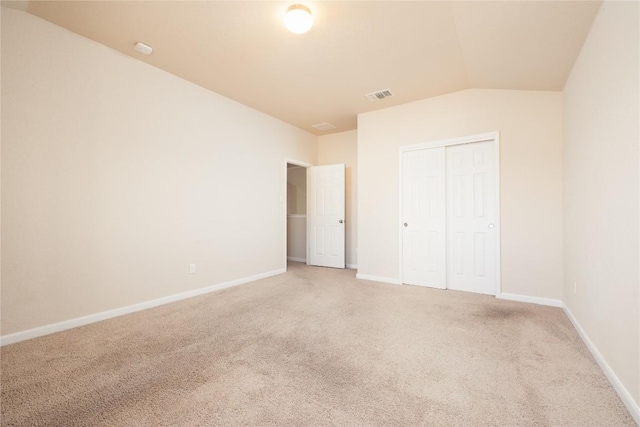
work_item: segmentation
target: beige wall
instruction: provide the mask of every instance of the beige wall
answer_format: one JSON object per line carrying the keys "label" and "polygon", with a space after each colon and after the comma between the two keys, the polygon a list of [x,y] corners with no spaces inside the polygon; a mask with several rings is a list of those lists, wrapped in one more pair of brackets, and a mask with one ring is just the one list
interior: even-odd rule
{"label": "beige wall", "polygon": [[346,262],[348,266],[353,267],[358,266],[358,251],[357,238],[358,226],[357,203],[358,192],[357,181],[358,160],[357,157],[357,140],[358,132],[355,130],[318,137],[318,165],[345,164],[346,184],[346,191],[345,195],[346,201]]}
{"label": "beige wall", "polygon": [[[3,8],[2,13],[2,335],[283,268],[285,206],[281,199],[286,180],[282,160],[291,158],[316,163],[317,137],[25,13]],[[196,274],[188,274],[190,262],[197,264]]]}
{"label": "beige wall", "polygon": [[306,214],[306,202],[307,204],[306,195],[306,168],[303,167],[287,168],[287,214]]}
{"label": "beige wall", "polygon": [[640,296],[639,173],[640,116],[639,17],[640,10],[638,2],[604,2],[564,89],[564,302],[635,401],[640,405]]}
{"label": "beige wall", "polygon": [[468,90],[360,115],[358,122],[358,221],[359,273],[398,280],[399,274],[399,146],[496,131],[500,132],[502,292],[537,297],[559,299],[562,295],[562,96],[559,92],[510,91],[504,90]]}

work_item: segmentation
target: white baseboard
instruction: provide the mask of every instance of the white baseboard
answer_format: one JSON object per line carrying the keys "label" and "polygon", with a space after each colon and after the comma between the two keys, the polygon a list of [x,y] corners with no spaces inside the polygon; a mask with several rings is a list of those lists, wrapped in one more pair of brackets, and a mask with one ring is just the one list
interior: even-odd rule
{"label": "white baseboard", "polygon": [[637,424],[640,425],[640,405],[634,401],[633,397],[625,387],[584,330],[568,307],[563,303],[563,309],[565,313],[600,367]]}
{"label": "white baseboard", "polygon": [[89,315],[31,329],[7,335],[0,337],[0,346],[3,346],[34,338],[59,332],[73,328],[143,310],[185,299],[217,291],[239,285],[284,273],[287,271],[283,268],[267,272],[214,285],[156,299],[119,308]]}
{"label": "white baseboard", "polygon": [[358,268],[357,264],[346,264],[346,268],[351,269],[356,269]]}
{"label": "white baseboard", "polygon": [[380,282],[394,284],[401,284],[401,283],[397,278],[393,278],[377,276],[362,274],[358,273],[357,275],[356,273],[356,278],[366,280]]}
{"label": "white baseboard", "polygon": [[557,299],[553,299],[540,297],[535,297],[523,295],[506,293],[501,293],[497,295],[496,294],[496,298],[505,300],[516,301],[554,307],[563,307],[564,305],[562,301]]}

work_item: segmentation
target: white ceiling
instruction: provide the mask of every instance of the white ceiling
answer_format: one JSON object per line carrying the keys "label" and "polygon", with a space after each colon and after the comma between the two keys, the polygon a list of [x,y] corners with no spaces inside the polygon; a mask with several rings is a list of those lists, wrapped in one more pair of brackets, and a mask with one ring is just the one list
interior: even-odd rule
{"label": "white ceiling", "polygon": [[[469,88],[540,90],[562,90],[566,80],[600,5],[600,1],[445,1],[345,1],[301,1],[313,11],[315,26],[305,35],[288,33],[281,22],[285,9],[295,2],[257,1],[29,1],[26,11],[40,17],[315,134],[345,131],[356,128],[357,114]],[[396,97],[376,102],[367,101],[365,93],[391,88]],[[137,40],[153,46],[155,52],[147,58],[132,49]],[[337,127],[330,132],[317,132],[311,125],[327,121]]]}

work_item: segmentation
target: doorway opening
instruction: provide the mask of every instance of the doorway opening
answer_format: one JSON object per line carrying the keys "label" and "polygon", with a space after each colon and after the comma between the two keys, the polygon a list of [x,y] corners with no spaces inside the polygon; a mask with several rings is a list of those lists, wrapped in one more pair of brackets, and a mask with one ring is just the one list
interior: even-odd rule
{"label": "doorway opening", "polygon": [[284,158],[284,182],[283,195],[279,198],[284,204],[283,214],[284,246],[284,260],[285,270],[289,261],[300,262],[320,267],[345,268],[345,164],[316,166],[300,161]]}
{"label": "doorway opening", "polygon": [[285,203],[285,267],[289,261],[308,263],[307,252],[307,169],[310,165],[305,163],[287,159],[285,163],[286,168],[285,172],[286,176]]}

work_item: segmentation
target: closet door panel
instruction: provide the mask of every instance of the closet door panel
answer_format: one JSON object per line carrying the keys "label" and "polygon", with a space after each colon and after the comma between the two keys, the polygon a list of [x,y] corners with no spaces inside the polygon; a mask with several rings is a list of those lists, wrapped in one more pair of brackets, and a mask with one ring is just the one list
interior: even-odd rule
{"label": "closet door panel", "polygon": [[432,149],[411,151],[402,153],[402,265],[403,283],[440,288],[446,288],[445,229],[445,147]]}
{"label": "closet door panel", "polygon": [[496,161],[493,141],[448,146],[446,150],[446,217],[447,263],[447,288],[494,295],[496,291],[497,279],[496,265],[497,227]]}

